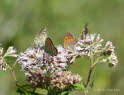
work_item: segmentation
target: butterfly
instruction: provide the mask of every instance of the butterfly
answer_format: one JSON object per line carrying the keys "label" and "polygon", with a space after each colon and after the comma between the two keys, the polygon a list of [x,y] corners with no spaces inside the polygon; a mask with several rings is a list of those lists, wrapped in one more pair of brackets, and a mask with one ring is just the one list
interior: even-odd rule
{"label": "butterfly", "polygon": [[46,27],[43,27],[40,32],[36,35],[34,39],[33,46],[37,47],[41,46],[39,47],[44,47],[47,36],[47,31]]}
{"label": "butterfly", "polygon": [[57,49],[54,45],[52,41],[49,37],[47,37],[45,42],[44,51],[52,56],[56,56],[58,53]]}
{"label": "butterfly", "polygon": [[54,55],[55,57],[58,53],[58,52],[52,41],[48,36],[47,38],[47,31],[46,27],[43,27],[40,32],[36,35],[33,43],[33,46],[37,48],[38,47],[42,48],[43,50],[44,48],[44,51],[52,56]]}
{"label": "butterfly", "polygon": [[74,45],[76,44],[78,40],[70,33],[69,32],[67,33],[66,34],[64,38],[64,48],[69,49],[74,49]]}

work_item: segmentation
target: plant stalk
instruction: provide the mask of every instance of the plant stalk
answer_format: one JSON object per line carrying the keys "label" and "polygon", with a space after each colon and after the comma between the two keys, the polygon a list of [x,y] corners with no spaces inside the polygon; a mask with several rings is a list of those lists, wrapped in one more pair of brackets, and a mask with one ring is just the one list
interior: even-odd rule
{"label": "plant stalk", "polygon": [[85,95],[87,95],[89,86],[90,84],[91,75],[93,70],[94,66],[90,66],[90,69],[88,75],[87,82],[85,88],[86,88],[85,91]]}
{"label": "plant stalk", "polygon": [[8,65],[9,68],[12,74],[15,81],[17,82],[17,80],[15,74],[14,69],[13,69]]}

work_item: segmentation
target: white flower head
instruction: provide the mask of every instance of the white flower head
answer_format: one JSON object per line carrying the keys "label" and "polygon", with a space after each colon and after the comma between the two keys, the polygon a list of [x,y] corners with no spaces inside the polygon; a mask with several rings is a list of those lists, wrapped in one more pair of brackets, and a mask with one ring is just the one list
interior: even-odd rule
{"label": "white flower head", "polygon": [[97,57],[101,51],[100,52],[102,45],[101,43],[103,42],[103,39],[100,38],[100,35],[92,34],[87,34],[85,38],[86,39],[79,39],[79,40],[75,47],[76,52],[79,53],[80,56],[90,56],[91,53],[90,53],[92,49],[92,53],[93,51],[95,55],[96,53]]}
{"label": "white flower head", "polygon": [[75,75],[73,74],[69,71],[57,71],[55,72],[50,76],[51,80],[51,87],[53,88],[66,89],[64,88],[73,86],[73,84],[74,84],[81,81],[82,79],[79,75]]}
{"label": "white flower head", "polygon": [[7,64],[3,58],[1,56],[0,59],[0,69],[4,70],[5,71],[6,70],[8,65]]}
{"label": "white flower head", "polygon": [[5,55],[8,56],[13,57],[17,57],[18,55],[16,53],[16,49],[15,51],[14,47],[9,47],[6,52]]}
{"label": "white flower head", "polygon": [[104,51],[109,51],[114,52],[115,47],[113,46],[112,42],[108,41],[106,44],[104,49],[106,50]]}
{"label": "white flower head", "polygon": [[117,65],[118,61],[117,57],[113,51],[111,54],[111,55],[106,58],[101,60],[100,62],[105,63],[109,63],[111,65],[109,66],[114,66],[115,67]]}
{"label": "white flower head", "polygon": [[0,69],[5,70],[8,68],[8,65],[5,59],[7,57],[17,57],[16,51],[13,47],[9,47],[5,53],[2,52],[4,52],[2,47],[0,47]]}
{"label": "white flower head", "polygon": [[110,63],[114,66],[116,66],[118,62],[117,55],[116,57],[115,53],[113,53],[108,57],[109,63]]}

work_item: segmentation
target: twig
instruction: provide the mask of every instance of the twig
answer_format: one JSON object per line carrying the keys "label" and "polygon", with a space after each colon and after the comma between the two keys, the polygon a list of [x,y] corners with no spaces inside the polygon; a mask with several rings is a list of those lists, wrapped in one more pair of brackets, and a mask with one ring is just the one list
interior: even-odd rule
{"label": "twig", "polygon": [[94,66],[91,65],[90,68],[88,75],[87,82],[85,88],[86,88],[85,91],[85,95],[87,95],[88,90],[90,83],[91,76]]}

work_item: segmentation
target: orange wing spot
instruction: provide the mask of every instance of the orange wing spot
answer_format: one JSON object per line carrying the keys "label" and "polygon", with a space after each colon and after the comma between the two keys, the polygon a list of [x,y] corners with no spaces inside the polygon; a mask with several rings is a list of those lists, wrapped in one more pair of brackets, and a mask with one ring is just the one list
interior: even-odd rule
{"label": "orange wing spot", "polygon": [[66,45],[70,42],[71,42],[72,39],[73,41],[73,35],[72,34],[68,32],[68,34],[67,32],[64,38],[64,47],[66,47]]}

